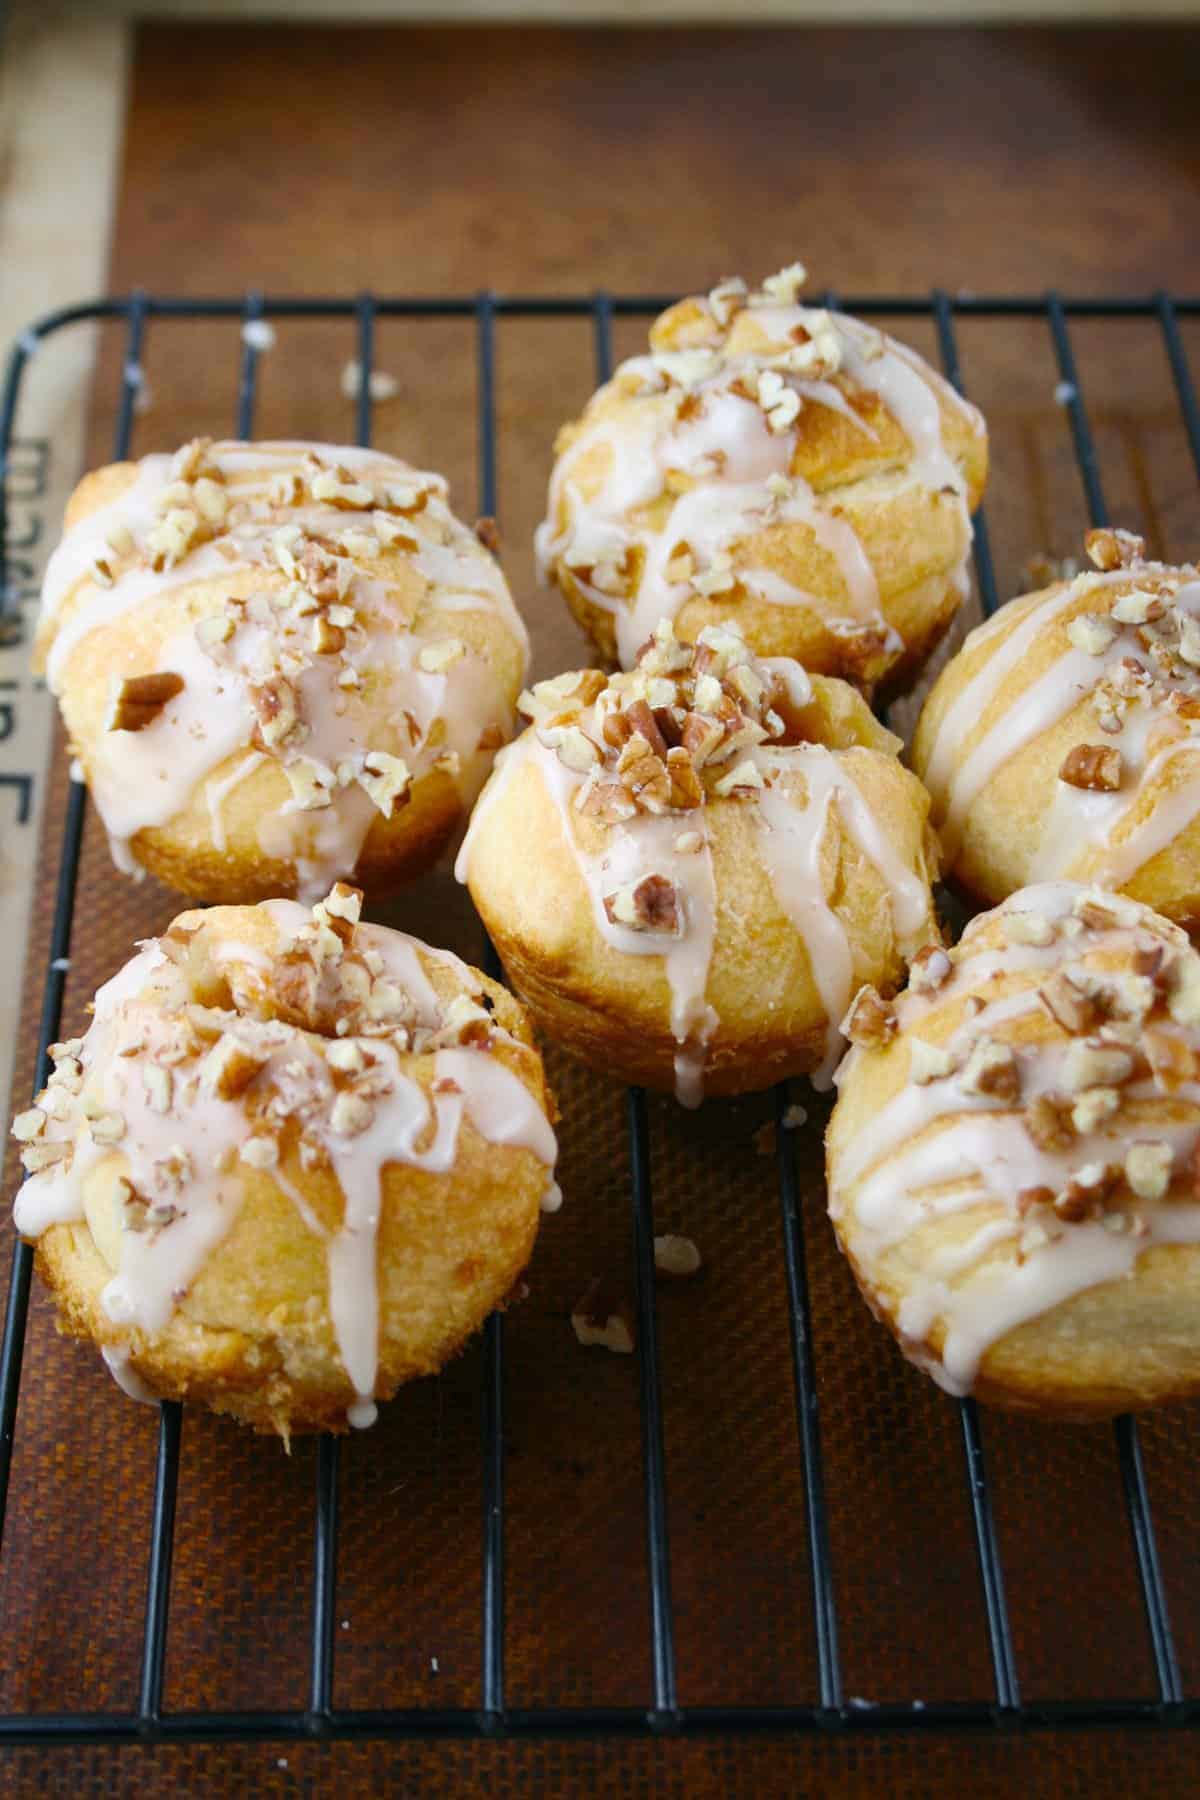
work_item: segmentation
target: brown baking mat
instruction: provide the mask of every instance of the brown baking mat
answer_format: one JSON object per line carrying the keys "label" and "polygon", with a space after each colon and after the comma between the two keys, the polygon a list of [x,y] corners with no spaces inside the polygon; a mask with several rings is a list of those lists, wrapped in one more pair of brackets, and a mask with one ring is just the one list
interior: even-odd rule
{"label": "brown baking mat", "polygon": [[[691,1234],[706,1258],[701,1278],[663,1290],[659,1303],[668,1507],[680,1704],[814,1704],[818,1694],[775,1163],[764,1142],[766,1097],[685,1113],[664,1099],[649,1103],[656,1227]],[[652,1694],[636,1361],[576,1346],[568,1313],[595,1272],[632,1284],[623,1093],[548,1052],[560,1104],[564,1211],[545,1221],[525,1300],[505,1323],[507,1487],[506,1699],[509,1706],[646,1706]],[[943,1792],[1093,1794],[1184,1790],[1189,1744],[1113,1733],[1009,1740],[855,1737],[647,1744],[83,1748],[14,1754],[5,1767],[15,1791],[370,1791],[521,1793]],[[834,1577],[846,1696],[877,1701],[988,1700],[993,1689],[957,1410],[900,1359],[857,1298],[823,1216],[819,1153],[824,1103],[806,1098],[812,1119],[798,1135]],[[0,1711],[127,1709],[136,1703],[157,1415],[124,1399],[89,1350],[56,1339],[46,1297],[34,1290],[0,1589]],[[480,1697],[481,1357],[476,1345],[437,1379],[411,1387],[342,1450],[334,1701],[337,1707],[477,1706]],[[192,1409],[185,1412],[164,1705],[169,1710],[302,1706],[307,1690],[315,1449],[302,1442],[291,1453]],[[988,1415],[984,1431],[1023,1697],[1152,1697],[1154,1682],[1111,1430],[1053,1427]],[[1005,593],[1033,551],[1075,549],[1084,517],[1044,326],[1016,321],[962,328],[965,372],[994,429],[993,540]],[[1077,339],[1115,517],[1148,530],[1155,550],[1181,554],[1200,536],[1190,468],[1153,326],[1080,327]],[[593,382],[587,323],[498,325],[501,513],[511,582],[529,616],[541,673],[578,659],[580,642],[555,599],[534,589],[529,551],[554,427]],[[475,496],[474,324],[380,323],[376,365],[397,375],[401,397],[377,411],[375,442],[445,469],[468,516]],[[236,392],[237,326],[153,322],[142,357],[152,403],[137,425],[138,452],[229,427]],[[1195,1579],[1200,1414],[1193,1407],[1146,1421],[1143,1445],[1185,1684],[1194,1691],[1200,1669],[1200,1610]],[[70,1033],[97,985],[179,908],[169,892],[117,876],[90,814],[84,838],[63,1024]],[[337,380],[355,345],[351,326],[283,323],[261,369],[259,434],[346,437],[353,422]],[[15,1093],[28,1092],[66,796],[61,745],[52,786]],[[479,934],[460,892],[443,872],[377,915],[477,957]],[[90,453],[106,457],[124,345],[119,329],[103,331]],[[645,325],[625,324],[617,348],[633,349]],[[933,349],[920,321],[905,336]]]}

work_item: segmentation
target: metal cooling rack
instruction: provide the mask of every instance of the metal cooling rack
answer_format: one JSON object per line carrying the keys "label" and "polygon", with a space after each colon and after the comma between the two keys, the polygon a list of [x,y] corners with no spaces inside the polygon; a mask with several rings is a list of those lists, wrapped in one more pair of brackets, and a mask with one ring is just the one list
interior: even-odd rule
{"label": "metal cooling rack", "polygon": [[[165,1712],[162,1699],[183,1412],[176,1402],[161,1405],[137,1710],[0,1715],[0,1742],[223,1740],[581,1735],[823,1730],[924,1730],[1088,1725],[1178,1727],[1200,1723],[1200,1697],[1185,1693],[1174,1645],[1136,1419],[1123,1416],[1113,1428],[1154,1670],[1157,1697],[1025,1702],[1021,1696],[978,1412],[971,1399],[957,1403],[993,1675],[994,1695],[978,1702],[848,1702],[838,1652],[836,1577],[830,1546],[794,1135],[781,1127],[789,1096],[782,1086],[776,1093],[777,1154],[799,1443],[803,1467],[819,1701],[787,1706],[680,1706],[677,1689],[655,1297],[649,1139],[645,1094],[634,1088],[627,1100],[653,1687],[643,1707],[508,1707],[505,1686],[505,1493],[503,1324],[494,1314],[484,1332],[481,1702],[477,1708],[343,1709],[334,1699],[334,1637],[338,1536],[339,1440],[321,1439],[315,1477],[309,1691],[293,1710]],[[358,339],[357,439],[371,443],[373,332],[379,318],[474,320],[476,342],[480,510],[496,513],[497,440],[494,392],[497,323],[505,318],[584,317],[592,319],[597,377],[611,372],[613,318],[653,316],[671,301],[649,296],[513,297],[484,292],[473,298],[311,298],[179,299],[137,293],[63,309],[32,324],[11,353],[0,403],[0,477],[6,477],[23,374],[38,345],[62,328],[86,321],[125,320],[126,342],[114,444],[116,461],[129,455],[145,330],[152,319],[355,319]],[[876,317],[932,319],[945,372],[962,389],[955,318],[1041,318],[1049,328],[1090,522],[1101,526],[1109,520],[1097,455],[1070,337],[1068,319],[1149,319],[1159,325],[1196,471],[1200,477],[1200,408],[1177,321],[1200,314],[1200,298],[962,297],[938,291],[919,297],[823,299]],[[50,1073],[47,1046],[59,1033],[87,791],[71,782],[41,1017],[35,1092]],[[15,1438],[33,1252],[16,1244],[0,1356],[0,1533],[4,1523]],[[253,436],[258,349],[242,340],[235,434]],[[996,579],[985,516],[976,516],[975,562],[984,615],[997,607]],[[0,563],[6,567],[6,481],[0,478]],[[489,944],[488,968],[500,972]]]}

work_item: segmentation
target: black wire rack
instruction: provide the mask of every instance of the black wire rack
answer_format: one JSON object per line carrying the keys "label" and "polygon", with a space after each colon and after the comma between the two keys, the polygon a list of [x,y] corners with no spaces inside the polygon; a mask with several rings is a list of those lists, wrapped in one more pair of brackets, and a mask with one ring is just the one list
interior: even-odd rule
{"label": "black wire rack", "polygon": [[[634,1088],[627,1099],[652,1685],[642,1707],[512,1707],[505,1686],[505,1389],[503,1320],[494,1314],[484,1332],[482,1579],[479,1706],[458,1708],[348,1709],[336,1706],[334,1639],[338,1541],[339,1443],[323,1437],[316,1462],[308,1693],[293,1710],[165,1711],[164,1676],[182,1426],[181,1406],[161,1404],[137,1710],[0,1714],[0,1742],[428,1738],[830,1730],[846,1732],[1100,1726],[1179,1728],[1200,1722],[1200,1697],[1184,1693],[1136,1421],[1123,1416],[1113,1426],[1138,1584],[1153,1662],[1155,1694],[1135,1699],[1031,1701],[1022,1699],[978,1411],[970,1398],[957,1403],[994,1688],[986,1701],[870,1703],[846,1697],[839,1657],[837,1612],[794,1134],[782,1128],[790,1094],[781,1086],[775,1096],[777,1167],[819,1693],[816,1704],[683,1707],[678,1697],[653,1256],[654,1225],[646,1096]],[[614,319],[653,316],[670,300],[651,296],[522,297],[486,293],[459,298],[172,298],[141,293],[65,308],[34,323],[11,352],[0,402],[0,563],[7,568],[7,479],[24,371],[41,343],[70,324],[124,320],[125,350],[113,446],[117,461],[129,454],[145,332],[151,320],[355,320],[358,345],[357,440],[367,446],[372,432],[371,376],[377,319],[473,319],[477,365],[480,510],[494,515],[497,503],[496,334],[503,318],[590,318],[597,378],[610,374]],[[956,318],[1035,318],[1048,326],[1090,522],[1109,523],[1100,467],[1069,330],[1070,319],[1142,319],[1158,323],[1195,469],[1200,477],[1200,411],[1178,321],[1200,315],[1200,298],[1098,298],[953,296],[938,290],[916,297],[823,298],[881,318],[932,320],[945,373],[962,390]],[[84,786],[70,783],[39,1032],[36,1089],[49,1074],[48,1046],[59,1033],[87,797]],[[4,1526],[16,1434],[33,1253],[20,1241],[14,1251],[0,1359],[0,1533]],[[235,433],[253,436],[259,349],[242,335]],[[985,515],[976,516],[975,564],[984,615],[997,607],[997,582]]]}

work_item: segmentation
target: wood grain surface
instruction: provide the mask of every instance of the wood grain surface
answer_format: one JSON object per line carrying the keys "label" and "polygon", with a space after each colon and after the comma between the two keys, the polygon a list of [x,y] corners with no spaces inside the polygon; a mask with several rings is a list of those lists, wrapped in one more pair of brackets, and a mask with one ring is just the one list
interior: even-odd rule
{"label": "wood grain surface", "polygon": [[[850,291],[1200,289],[1193,32],[1068,32],[297,30],[158,25],[139,30],[111,283],[189,293],[270,292],[681,291],[735,269],[759,276],[800,254],[818,283]],[[773,1163],[756,1138],[768,1108],[754,1100],[684,1119],[667,1103],[651,1107],[657,1220],[700,1241],[707,1276],[661,1306],[668,1479],[682,1701],[812,1700],[815,1670]],[[574,1349],[566,1315],[594,1271],[626,1268],[628,1236],[621,1093],[555,1057],[567,1206],[544,1230],[528,1300],[508,1325],[508,1676],[512,1704],[643,1704],[650,1690],[634,1364]],[[1185,1791],[1190,1743],[1111,1733],[1048,1738],[362,1747],[305,1746],[17,1753],[0,1775],[16,1793],[288,1793],[1092,1795]],[[899,1359],[858,1302],[822,1218],[818,1105],[800,1150],[846,1693],[875,1699],[980,1697],[991,1681],[955,1411]],[[88,1353],[57,1342],[41,1296],[34,1304],[0,1601],[0,1707],[129,1706],[135,1694],[154,1421],[114,1392]],[[478,1703],[479,1355],[472,1350],[439,1380],[413,1387],[343,1457],[337,1704]],[[187,1414],[166,1705],[298,1705],[304,1692],[313,1461]],[[1030,1695],[1149,1694],[1152,1680],[1111,1435],[989,1417],[986,1434],[1023,1691]],[[1044,324],[964,325],[966,379],[992,423],[995,468],[988,510],[1004,592],[1033,553],[1075,551],[1085,518]],[[1156,328],[1145,323],[1081,328],[1077,346],[1113,511],[1173,556],[1200,543],[1200,503]],[[501,512],[509,576],[531,623],[540,673],[580,660],[583,646],[557,601],[535,589],[530,551],[556,427],[594,381],[587,322],[507,322],[498,332]],[[449,473],[464,514],[478,506],[471,322],[380,326],[377,359],[400,390],[377,414],[377,442]],[[237,328],[161,323],[150,329],[137,452],[231,425],[236,390]],[[1200,1681],[1200,1614],[1195,1585],[1200,1416],[1187,1409],[1147,1423],[1146,1456],[1186,1680]],[[335,437],[353,430],[339,383],[353,328],[284,324],[262,365],[260,432]],[[113,876],[93,820],[87,835],[66,1025],[132,941],[172,917],[172,896]],[[388,915],[475,953],[470,916],[440,876]],[[90,435],[93,460],[108,456],[121,341],[105,332]],[[18,1081],[28,1079],[47,922],[35,923]],[[48,882],[61,820],[62,780],[49,801]],[[631,321],[617,335],[627,353],[645,330]]]}

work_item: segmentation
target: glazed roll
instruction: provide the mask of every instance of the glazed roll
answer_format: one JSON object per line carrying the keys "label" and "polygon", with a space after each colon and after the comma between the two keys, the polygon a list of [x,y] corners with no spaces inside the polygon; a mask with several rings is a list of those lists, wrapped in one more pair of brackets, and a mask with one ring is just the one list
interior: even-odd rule
{"label": "glazed roll", "polygon": [[1200,1197],[1196,1178],[1200,1130],[1200,959],[1181,929],[1143,905],[1078,883],[1030,886],[970,923],[956,950],[930,949],[914,963],[908,989],[893,1005],[864,989],[847,1020],[854,1046],[838,1072],[839,1095],[828,1133],[829,1210],[839,1241],[873,1312],[893,1331],[906,1355],[946,1389],[1017,1409],[1080,1417],[1110,1414],[1200,1391]]}
{"label": "glazed roll", "polygon": [[649,354],[625,362],[558,438],[546,518],[537,535],[538,558],[602,653],[628,669],[662,617],[672,619],[681,638],[694,641],[705,626],[735,622],[754,652],[794,657],[810,669],[896,692],[910,684],[945,631],[967,590],[972,511],[982,494],[988,468],[983,418],[912,350],[851,316],[799,303],[805,272],[796,264],[752,292],[738,279],[672,306],[651,328]]}
{"label": "glazed roll", "polygon": [[1143,541],[1123,531],[1101,530],[1086,539],[1094,569],[1012,602],[971,635],[937,681],[922,712],[913,746],[913,765],[931,792],[947,871],[970,895],[994,903],[1031,881],[1078,878],[1125,892],[1192,930],[1200,924],[1200,577],[1193,566],[1171,567],[1146,561]]}
{"label": "glazed roll", "polygon": [[182,914],[99,991],[86,1035],[56,1046],[50,1083],[14,1125],[29,1176],[13,1207],[18,1230],[33,1242],[64,1331],[96,1342],[117,1379],[136,1398],[198,1399],[267,1433],[365,1426],[402,1381],[437,1370],[510,1292],[531,1255],[541,1209],[555,1209],[553,1107],[522,1007],[505,991],[450,955],[393,930],[359,923],[360,894],[339,884],[311,912],[289,900]]}
{"label": "glazed roll", "polygon": [[584,1060],[621,1079],[676,1091],[682,1102],[758,1089],[792,1073],[831,1071],[843,1045],[837,1029],[851,995],[864,979],[890,987],[902,980],[906,959],[938,935],[929,887],[937,865],[925,791],[895,757],[897,741],[879,726],[856,691],[836,679],[810,678],[794,661],[756,659],[733,630],[705,626],[696,645],[679,642],[665,620],[631,672],[608,677],[591,669],[543,682],[520,702],[533,724],[501,757],[475,812],[457,864],[515,985],[541,1026]]}
{"label": "glazed roll", "polygon": [[352,877],[373,893],[389,892],[430,866],[454,835],[510,728],[527,661],[527,637],[496,561],[448,509],[444,481],[376,451],[294,443],[217,443],[197,439],[178,453],[105,468],[85,478],[68,504],[65,538],[47,566],[38,649],[77,758],[123,869],[147,869],[180,891],[208,901],[251,901],[284,894],[314,900],[335,878]]}

